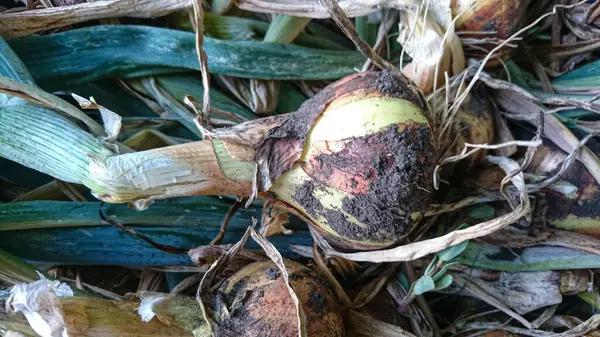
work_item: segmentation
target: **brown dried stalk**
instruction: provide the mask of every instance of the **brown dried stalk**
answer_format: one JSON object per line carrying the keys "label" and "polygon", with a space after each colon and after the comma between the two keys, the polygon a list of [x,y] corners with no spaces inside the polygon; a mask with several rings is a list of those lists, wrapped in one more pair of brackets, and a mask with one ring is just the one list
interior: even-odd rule
{"label": "brown dried stalk", "polygon": [[6,38],[12,38],[29,35],[41,31],[61,27],[97,19],[123,17],[151,18],[165,15],[175,11],[188,8],[191,4],[189,0],[109,0],[105,1],[91,2],[68,6],[29,10],[21,12],[0,14],[0,35]]}
{"label": "brown dried stalk", "polygon": [[[192,0],[193,9],[190,13],[194,28],[196,37],[195,44],[201,72],[202,76],[203,92],[203,100],[202,113],[198,115],[199,121],[203,126],[208,127],[210,119],[211,104],[210,97],[210,77],[207,60],[207,56],[203,48],[203,44],[204,36],[203,32],[204,12],[201,0]],[[195,110],[195,107],[192,103],[191,107]]]}
{"label": "brown dried stalk", "polygon": [[[249,11],[266,13],[283,14],[301,17],[309,17],[319,19],[326,18],[330,15],[326,6],[322,5],[320,0],[306,0],[302,1],[290,0],[239,0],[236,5],[242,9]],[[398,1],[388,0],[343,0],[338,2],[340,6],[347,15],[351,17],[363,16],[377,11],[382,7],[393,7],[392,4],[398,4]],[[404,1],[407,2],[415,2],[413,1]]]}

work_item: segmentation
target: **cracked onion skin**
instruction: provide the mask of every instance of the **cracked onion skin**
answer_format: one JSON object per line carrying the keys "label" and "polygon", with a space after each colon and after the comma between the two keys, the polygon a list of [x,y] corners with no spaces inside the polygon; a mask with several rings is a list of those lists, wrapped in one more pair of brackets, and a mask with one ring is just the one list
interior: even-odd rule
{"label": "cracked onion skin", "polygon": [[302,217],[334,247],[345,250],[375,250],[397,244],[420,218],[423,210],[430,202],[433,189],[432,176],[436,155],[430,123],[427,118],[428,107],[420,91],[402,75],[388,72],[367,72],[349,76],[332,84],[309,100],[281,126],[271,132],[265,141],[257,150],[260,186],[272,193],[274,199],[282,202]]}
{"label": "cracked onion skin", "polygon": [[[279,269],[272,261],[253,263],[243,268],[225,280],[219,289],[213,301],[213,310],[222,318],[215,328],[215,336],[220,337],[230,336],[243,337],[253,337],[257,336],[272,337],[298,337],[298,324],[296,310]],[[306,317],[305,324],[307,337],[339,337],[344,336],[344,327],[341,309],[336,300],[326,280],[321,277],[311,269],[298,263],[286,260],[284,263],[289,276],[290,284],[301,304]]]}

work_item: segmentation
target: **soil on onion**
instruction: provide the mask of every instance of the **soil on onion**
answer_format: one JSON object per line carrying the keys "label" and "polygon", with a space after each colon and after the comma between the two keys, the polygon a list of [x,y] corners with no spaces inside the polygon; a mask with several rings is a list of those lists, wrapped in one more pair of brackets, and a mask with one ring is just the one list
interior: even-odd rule
{"label": "soil on onion", "polygon": [[268,162],[268,174],[271,181],[275,181],[282,174],[291,168],[294,163],[298,160],[302,152],[306,137],[318,118],[325,110],[328,104],[335,100],[354,93],[358,90],[365,89],[378,91],[389,97],[404,99],[410,101],[423,110],[426,108],[426,102],[421,93],[413,88],[404,84],[404,79],[388,71],[361,73],[348,77],[341,81],[336,82],[326,87],[309,100],[305,101],[297,111],[289,115],[288,119],[278,127],[269,132],[263,143],[257,147],[256,159],[257,163]]}
{"label": "soil on onion", "polygon": [[[292,337],[297,336],[296,310],[279,270],[272,262],[259,262],[260,268],[237,280],[232,286],[229,281],[225,281],[219,289],[213,302],[214,312],[229,313],[216,326],[216,336],[288,336]],[[343,328],[340,310],[335,300],[327,281],[311,269],[294,262],[286,261],[285,265],[289,274],[290,283],[299,298],[306,316],[306,328],[310,336],[343,336]],[[223,304],[228,308],[220,308]],[[238,272],[244,272],[244,268]]]}
{"label": "soil on onion", "polygon": [[[320,154],[311,161],[311,166],[305,171],[320,185],[316,185],[311,181],[304,183],[296,192],[294,199],[305,208],[311,216],[322,215],[333,230],[343,237],[358,241],[367,239],[380,242],[393,241],[405,234],[412,226],[411,214],[421,211],[430,201],[433,189],[431,178],[433,173],[435,148],[431,142],[431,132],[428,126],[411,123],[400,132],[397,125],[390,125],[382,131],[369,136],[356,138],[347,142],[343,150],[332,154]],[[315,198],[314,191],[322,186],[328,186],[351,192],[357,180],[368,183],[364,193],[353,193],[353,197],[346,197],[342,202],[343,211],[357,219],[362,227],[351,221],[343,213],[330,208],[324,209],[319,200]],[[340,175],[357,177],[343,181],[347,186],[340,186],[340,182],[332,179]]]}

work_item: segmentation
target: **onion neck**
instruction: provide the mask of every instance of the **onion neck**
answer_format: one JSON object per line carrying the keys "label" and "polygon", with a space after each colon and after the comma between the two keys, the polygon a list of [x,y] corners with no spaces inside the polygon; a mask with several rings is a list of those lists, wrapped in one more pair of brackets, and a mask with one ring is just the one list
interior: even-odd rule
{"label": "onion neck", "polygon": [[90,176],[94,181],[87,186],[91,188],[94,195],[101,200],[113,203],[132,202],[139,208],[145,208],[153,200],[184,196],[205,195],[234,195],[249,196],[252,192],[252,180],[254,172],[253,148],[216,139],[201,141],[105,158],[92,158],[89,168]]}

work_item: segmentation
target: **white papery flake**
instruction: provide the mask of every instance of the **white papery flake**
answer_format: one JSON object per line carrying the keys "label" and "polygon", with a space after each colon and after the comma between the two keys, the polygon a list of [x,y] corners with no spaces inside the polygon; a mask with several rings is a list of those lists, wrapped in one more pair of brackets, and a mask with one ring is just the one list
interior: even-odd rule
{"label": "white papery flake", "polygon": [[10,295],[6,303],[7,311],[14,313],[23,313],[31,327],[34,331],[42,337],[69,337],[64,320],[63,312],[58,299],[59,296],[73,296],[73,292],[68,285],[55,281],[50,281],[42,276],[41,280],[30,283],[17,284],[11,288]]}

